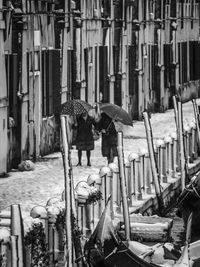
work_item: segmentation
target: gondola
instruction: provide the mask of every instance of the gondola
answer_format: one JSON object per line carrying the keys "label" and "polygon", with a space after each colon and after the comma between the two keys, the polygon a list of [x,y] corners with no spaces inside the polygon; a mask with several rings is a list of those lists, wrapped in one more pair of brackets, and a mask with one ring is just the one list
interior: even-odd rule
{"label": "gondola", "polygon": [[[110,213],[110,205],[107,203],[106,207],[94,231],[89,239],[86,243],[84,247],[84,252],[85,258],[87,262],[90,267],[124,267],[161,267],[168,266],[179,267],[183,266],[188,267],[194,266],[191,260],[189,260],[188,249],[189,245],[187,241],[187,236],[191,235],[190,234],[191,222],[191,216],[188,224],[186,237],[186,242],[185,246],[182,251],[171,251],[164,247],[165,256],[163,257],[164,261],[161,265],[150,261],[150,259],[155,250],[151,247],[145,251],[141,251],[136,253],[134,249],[131,248],[131,241],[123,241],[120,236],[118,232],[114,229],[111,218]],[[134,240],[134,247],[139,247],[142,245]]]}

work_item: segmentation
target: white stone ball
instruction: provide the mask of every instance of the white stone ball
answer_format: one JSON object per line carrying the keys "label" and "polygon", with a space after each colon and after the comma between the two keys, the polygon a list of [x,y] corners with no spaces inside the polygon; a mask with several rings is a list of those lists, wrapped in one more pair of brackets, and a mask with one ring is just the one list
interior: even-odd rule
{"label": "white stone ball", "polygon": [[36,206],[32,208],[30,212],[30,216],[33,218],[35,218],[46,219],[47,217],[47,211],[45,207],[43,206]]}
{"label": "white stone ball", "polygon": [[101,178],[108,174],[110,174],[111,171],[109,167],[105,166],[101,168],[99,172],[99,175]]}

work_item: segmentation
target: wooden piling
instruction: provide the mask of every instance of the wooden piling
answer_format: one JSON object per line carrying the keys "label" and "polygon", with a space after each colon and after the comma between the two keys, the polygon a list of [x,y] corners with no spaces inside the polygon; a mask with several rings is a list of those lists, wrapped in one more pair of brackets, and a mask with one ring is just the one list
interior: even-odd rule
{"label": "wooden piling", "polygon": [[127,196],[127,191],[125,179],[124,159],[123,150],[123,134],[122,132],[118,132],[118,143],[117,147],[118,153],[118,162],[120,174],[120,181],[122,196],[122,200],[123,210],[125,229],[125,238],[127,241],[130,240],[130,221],[128,205]]}

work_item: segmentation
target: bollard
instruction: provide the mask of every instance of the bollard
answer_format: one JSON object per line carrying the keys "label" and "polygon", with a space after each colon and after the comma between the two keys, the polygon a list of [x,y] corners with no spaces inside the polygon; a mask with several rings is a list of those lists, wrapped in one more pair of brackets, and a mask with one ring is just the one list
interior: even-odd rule
{"label": "bollard", "polygon": [[111,194],[112,192],[112,173],[110,168],[106,166],[105,166],[101,168],[99,172],[99,175],[102,181],[101,184],[100,190],[102,193],[102,198],[103,198],[101,207],[102,211],[102,213],[104,209],[108,198]]}
{"label": "bollard", "polygon": [[166,171],[166,176],[170,175],[169,174],[169,164],[170,166],[169,159],[169,137],[168,136],[164,138],[165,148],[165,152],[164,150],[165,155],[165,159]]}
{"label": "bollard", "polygon": [[89,238],[90,236],[92,231],[90,223],[90,209],[87,207],[90,206],[86,204],[86,200],[81,199],[83,200],[78,199],[78,210],[77,214],[78,220],[78,226],[82,232],[84,237]]}
{"label": "bollard", "polygon": [[80,229],[83,233],[83,235],[87,238],[90,236],[92,231],[91,226],[91,209],[89,204],[87,204],[87,202],[90,192],[88,184],[84,181],[80,181],[76,186],[75,190],[77,197],[77,222]]}
{"label": "bollard", "polygon": [[155,143],[154,148],[154,150],[155,160],[157,164],[158,167],[159,155],[159,151],[157,146]]}
{"label": "bollard", "polygon": [[140,162],[139,155],[135,153],[131,153],[128,158],[131,163],[130,165],[131,169],[131,201],[131,205],[133,205],[133,202],[138,200],[142,198],[141,195],[140,181],[139,174],[139,166]]}
{"label": "bollard", "polygon": [[127,193],[128,205],[130,205],[131,199],[130,201],[131,197],[130,182],[130,175],[131,169],[129,160],[126,158],[124,159],[125,169],[125,173],[126,183]]}
{"label": "bollard", "polygon": [[54,266],[58,259],[59,251],[59,246],[58,233],[55,226],[56,221],[57,217],[60,212],[60,209],[57,207],[53,205],[51,206],[47,206],[48,225],[48,243],[49,261],[49,266]]}
{"label": "bollard", "polygon": [[[161,145],[163,142],[163,140],[159,139],[156,141],[157,160],[158,172],[160,179],[162,179],[162,167],[161,152]],[[148,155],[149,157],[149,154]]]}
{"label": "bollard", "polygon": [[52,206],[61,201],[62,200],[56,197],[53,197],[51,198],[47,201],[46,206]]}
{"label": "bollard", "polygon": [[171,135],[171,141],[169,146],[170,160],[171,158],[170,164],[170,168],[172,172],[171,174],[171,178],[175,178],[175,171],[176,173],[175,166],[174,151],[174,139]]}
{"label": "bollard", "polygon": [[153,182],[152,177],[152,171],[150,161],[150,157],[148,151],[146,154],[145,152],[144,163],[144,190],[145,194],[152,194],[152,186]]}
{"label": "bollard", "polygon": [[190,129],[188,125],[185,125],[184,128],[184,136],[185,152],[185,156],[188,163],[189,163],[191,159],[190,158],[190,146],[189,133]]}
{"label": "bollard", "polygon": [[161,160],[162,172],[161,176],[162,175],[161,181],[164,183],[167,183],[167,172],[166,159],[167,161],[166,154],[166,145],[164,141],[163,141],[161,145]]}
{"label": "bollard", "polygon": [[113,212],[115,215],[115,212],[120,213],[121,211],[121,193],[119,177],[119,168],[117,164],[115,163],[111,163],[110,162],[109,167],[112,173],[112,188],[111,201],[110,201],[112,206],[111,209],[112,210],[113,208]]}
{"label": "bollard", "polygon": [[20,205],[14,204],[15,205],[11,205],[11,235],[15,235],[19,237],[18,238],[17,244],[19,253],[18,254],[18,267],[23,267],[24,265],[25,260],[24,249],[24,232],[22,218]]}
{"label": "bollard", "polygon": [[196,133],[196,124],[193,122],[190,123],[191,131],[191,155],[193,156],[191,156],[193,160],[197,158],[198,157],[197,154],[197,148]]}
{"label": "bollard", "polygon": [[173,160],[174,168],[174,172],[179,172],[180,170],[180,164],[179,155],[178,140],[177,134],[175,132],[171,134],[171,137],[173,141]]}
{"label": "bollard", "polygon": [[158,171],[160,179],[161,182],[163,183],[167,182],[166,169],[166,148],[164,140],[160,139],[158,139],[156,145],[157,143],[158,151]]}
{"label": "bollard", "polygon": [[41,219],[42,224],[43,223],[45,234],[46,242],[48,245],[48,217],[46,207],[42,206],[36,206],[32,208],[30,212],[30,216],[33,218],[37,218]]}
{"label": "bollard", "polygon": [[188,136],[188,154],[189,156],[188,161],[189,163],[193,163],[193,159],[192,148],[192,129],[189,125]]}
{"label": "bollard", "polygon": [[166,167],[167,173],[168,173],[170,177],[174,177],[173,164],[173,152],[172,147],[173,149],[172,144],[173,144],[172,139],[170,136],[165,137],[165,141],[164,139],[166,146]]}
{"label": "bollard", "polygon": [[140,163],[139,171],[140,173],[139,177],[140,179],[141,195],[141,200],[142,198],[142,194],[145,194],[145,185],[144,174],[145,172],[144,167],[144,163],[145,153],[147,152],[146,149],[142,149],[142,151],[141,149],[139,153]]}
{"label": "bollard", "polygon": [[[101,210],[100,201],[91,204],[91,227],[92,231],[93,231],[97,224],[101,215]],[[100,190],[101,183],[101,179],[99,175],[100,174],[92,174],[88,176],[87,180],[87,184],[91,186],[93,186],[99,190]]]}
{"label": "bollard", "polygon": [[18,266],[19,256],[18,241],[18,236],[14,235],[13,235],[10,236],[11,248],[11,263],[12,267],[18,267],[19,265]]}

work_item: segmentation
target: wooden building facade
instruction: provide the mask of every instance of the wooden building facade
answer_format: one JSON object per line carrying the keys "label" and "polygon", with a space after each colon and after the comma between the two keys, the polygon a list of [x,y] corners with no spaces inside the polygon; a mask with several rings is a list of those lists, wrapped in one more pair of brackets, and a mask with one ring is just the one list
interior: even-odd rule
{"label": "wooden building facade", "polygon": [[21,160],[38,157],[59,149],[59,104],[73,98],[80,98],[92,104],[101,100],[119,105],[129,112],[133,119],[140,119],[143,110],[158,111],[163,111],[173,106],[172,97],[175,93],[180,95],[183,102],[199,95],[200,67],[199,69],[200,53],[200,34],[199,29],[200,23],[199,0],[193,0],[59,0],[0,0],[0,130],[0,174],[18,165]]}

